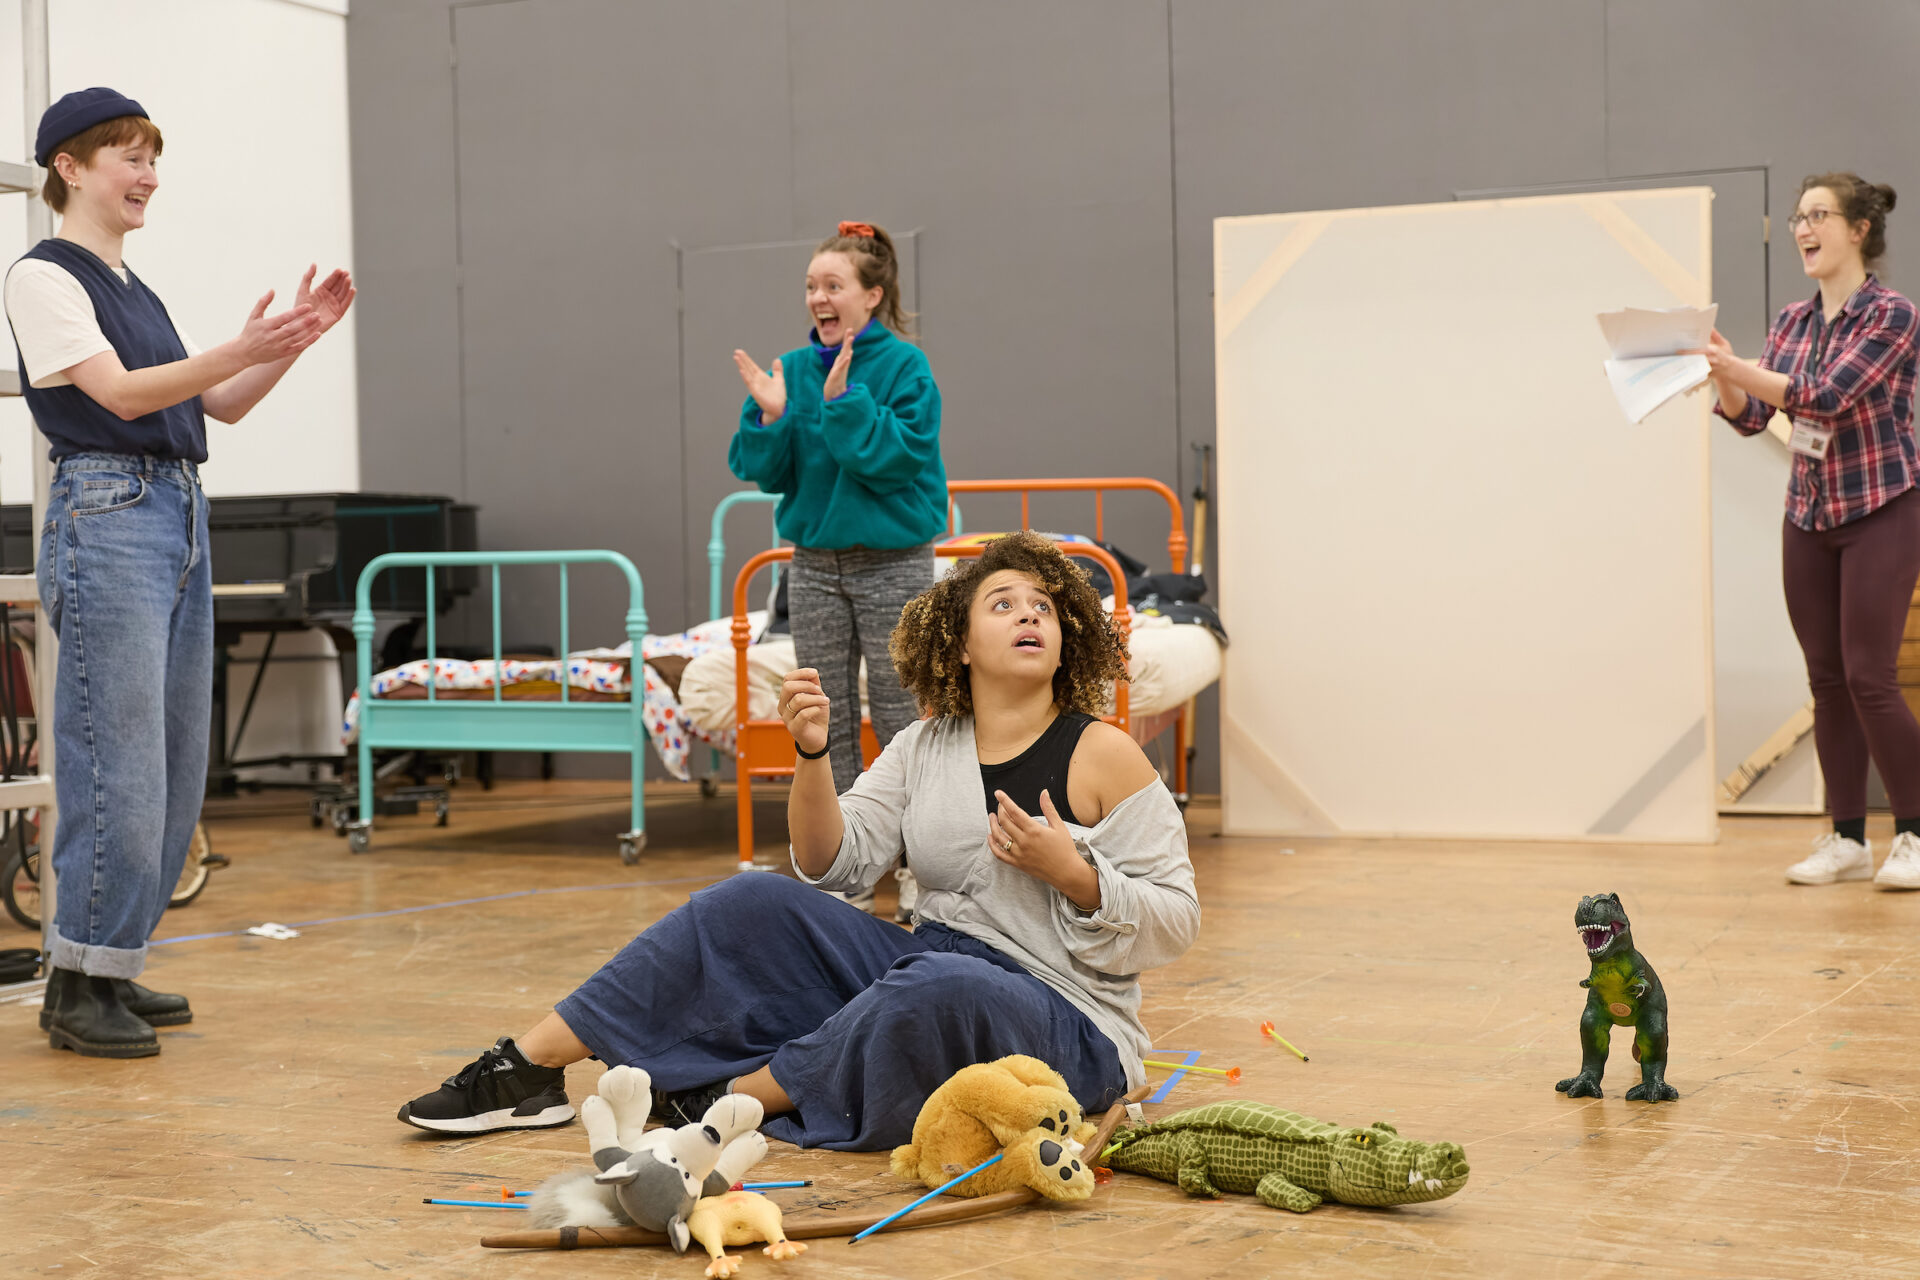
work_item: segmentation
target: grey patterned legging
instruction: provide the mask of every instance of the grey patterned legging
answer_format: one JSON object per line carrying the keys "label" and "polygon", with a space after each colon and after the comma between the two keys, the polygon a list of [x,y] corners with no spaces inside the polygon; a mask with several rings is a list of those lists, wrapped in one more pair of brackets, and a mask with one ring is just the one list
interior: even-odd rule
{"label": "grey patterned legging", "polygon": [[823,691],[831,700],[829,747],[836,791],[843,793],[855,783],[863,768],[859,742],[858,674],[863,653],[868,665],[868,709],[881,747],[919,718],[919,707],[897,678],[889,654],[889,639],[906,604],[934,583],[934,556],[931,544],[900,550],[795,548],[789,577],[789,605],[797,662],[818,670]]}

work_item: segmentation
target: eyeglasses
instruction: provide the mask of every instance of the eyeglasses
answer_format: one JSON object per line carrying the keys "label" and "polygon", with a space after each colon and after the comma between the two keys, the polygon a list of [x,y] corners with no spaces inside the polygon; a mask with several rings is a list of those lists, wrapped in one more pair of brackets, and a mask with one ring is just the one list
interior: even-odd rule
{"label": "eyeglasses", "polygon": [[1795,231],[1803,223],[1818,227],[1830,216],[1836,216],[1838,211],[1825,208],[1815,208],[1804,213],[1795,211],[1787,220],[1789,231]]}

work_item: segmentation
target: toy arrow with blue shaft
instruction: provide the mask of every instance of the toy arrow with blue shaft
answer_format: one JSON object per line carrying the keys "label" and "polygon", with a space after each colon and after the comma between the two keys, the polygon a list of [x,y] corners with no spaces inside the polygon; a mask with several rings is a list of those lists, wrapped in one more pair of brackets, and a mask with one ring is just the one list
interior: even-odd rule
{"label": "toy arrow with blue shaft", "polygon": [[1004,1151],[971,1170],[960,1175],[858,1233],[848,1243],[856,1244],[866,1237],[878,1231],[953,1187],[999,1162],[1005,1156]]}

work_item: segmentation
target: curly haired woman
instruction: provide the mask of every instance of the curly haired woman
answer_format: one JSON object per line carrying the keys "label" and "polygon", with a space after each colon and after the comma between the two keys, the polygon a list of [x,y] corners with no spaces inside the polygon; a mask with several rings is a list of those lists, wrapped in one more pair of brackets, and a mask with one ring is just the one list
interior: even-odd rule
{"label": "curly haired woman", "polygon": [[[399,1118],[424,1129],[464,1134],[565,1123],[574,1114],[564,1091],[564,1066],[591,1056],[648,1070],[665,1120],[694,1120],[724,1091],[751,1094],[765,1107],[768,1135],[800,1145],[864,1151],[906,1143],[923,1100],[960,1067],[1020,1052],[1052,1064],[1089,1113],[1107,1108],[1144,1077],[1138,972],[1176,960],[1197,937],[1199,914],[1183,819],[1157,774],[1130,737],[1097,719],[1127,654],[1088,579],[1042,537],[1019,533],[996,541],[909,604],[890,642],[896,670],[930,715],[900,732],[857,784],[837,797],[824,751],[834,710],[812,669],[789,674],[779,709],[802,754],[788,802],[793,861],[800,878],[742,874],[702,892],[644,932],[517,1042],[506,1037],[435,1092],[402,1106]],[[911,934],[804,885],[847,891],[873,883],[904,850],[922,883],[918,926]]]}

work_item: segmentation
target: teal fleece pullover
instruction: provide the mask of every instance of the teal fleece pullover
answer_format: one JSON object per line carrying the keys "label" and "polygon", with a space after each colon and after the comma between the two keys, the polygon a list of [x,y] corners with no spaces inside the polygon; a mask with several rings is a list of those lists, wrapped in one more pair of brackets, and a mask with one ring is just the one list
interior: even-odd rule
{"label": "teal fleece pullover", "polygon": [[924,353],[875,320],[856,336],[846,392],[830,402],[823,399],[824,382],[835,350],[810,344],[782,356],[788,406],[781,418],[762,426],[758,404],[748,395],[729,449],[728,465],[735,476],[783,497],[775,512],[779,534],[801,547],[899,549],[927,544],[947,525],[946,475],[939,448],[941,397]]}

